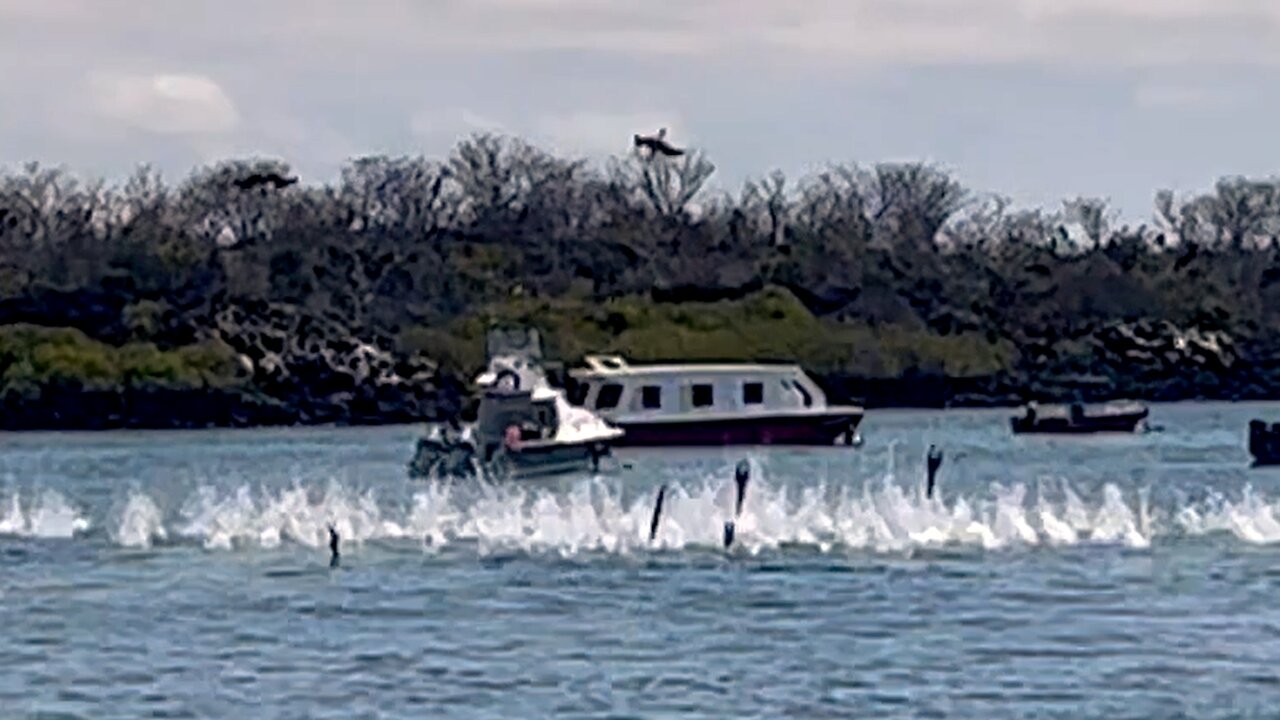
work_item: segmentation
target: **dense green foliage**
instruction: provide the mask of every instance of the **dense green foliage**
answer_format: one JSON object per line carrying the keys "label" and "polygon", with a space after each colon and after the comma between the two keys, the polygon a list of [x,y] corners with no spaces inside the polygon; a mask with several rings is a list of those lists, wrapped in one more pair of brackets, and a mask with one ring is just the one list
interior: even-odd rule
{"label": "dense green foliage", "polygon": [[66,328],[55,329],[25,325],[0,326],[0,392],[38,393],[48,387],[94,390],[165,388],[183,390],[232,387],[243,379],[238,376],[235,355],[225,346],[211,341],[161,352],[153,343],[136,342],[116,347],[91,339],[79,330]]}
{"label": "dense green foliage", "polygon": [[[586,352],[621,351],[635,358],[796,359],[829,378],[990,377],[1006,390],[1060,375],[1101,374],[1112,389],[1146,393],[1166,384],[1174,395],[1253,393],[1280,385],[1270,374],[1280,351],[1280,181],[1227,178],[1203,195],[1179,199],[1160,191],[1151,221],[1138,227],[1113,227],[1114,214],[1101,199],[1073,199],[1058,210],[1016,210],[999,198],[970,192],[944,171],[924,164],[837,165],[792,183],[776,172],[729,195],[706,188],[715,166],[696,150],[680,159],[619,158],[600,169],[508,138],[481,136],[461,142],[447,159],[369,157],[352,161],[335,183],[245,187],[239,180],[260,172],[289,173],[284,162],[261,159],[223,162],[171,186],[145,168],[120,185],[82,184],[63,172],[35,166],[0,177],[0,326],[18,323],[74,328],[118,351],[80,339],[32,340],[0,362],[6,383],[79,382],[90,388],[133,383],[223,383],[231,371],[202,343],[216,308],[255,300],[289,304],[340,322],[353,336],[396,338],[404,348],[425,349],[456,373],[474,371],[486,318],[531,320],[542,326],[556,354],[569,361]],[[1225,334],[1251,376],[1225,382],[1225,373],[1172,363],[1139,371],[1122,359],[1102,357],[1086,337],[1115,323],[1164,321],[1177,328]]]}
{"label": "dense green foliage", "polygon": [[840,323],[816,317],[786,289],[771,287],[740,299],[709,302],[658,303],[640,296],[613,298],[597,303],[579,299],[517,300],[490,306],[441,330],[413,329],[401,338],[406,347],[442,358],[460,368],[474,367],[482,361],[484,332],[492,322],[534,325],[543,331],[549,355],[574,363],[589,353],[613,352],[637,361],[669,361],[694,360],[798,362],[818,374],[872,377],[898,377],[911,368],[921,373],[965,377],[997,374],[1012,369],[1014,350],[1008,342],[991,342],[979,333],[940,335],[923,330],[890,326],[877,327],[859,322]]}

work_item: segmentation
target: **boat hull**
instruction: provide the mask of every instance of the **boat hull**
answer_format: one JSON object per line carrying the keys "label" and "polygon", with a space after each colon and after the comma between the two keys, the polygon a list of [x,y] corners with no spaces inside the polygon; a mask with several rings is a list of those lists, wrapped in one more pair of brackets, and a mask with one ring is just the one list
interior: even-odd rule
{"label": "boat hull", "polygon": [[1148,410],[1100,416],[1092,416],[1077,420],[1064,417],[1048,417],[1029,420],[1022,416],[1011,418],[1012,431],[1016,434],[1085,434],[1108,433],[1134,433],[1142,422],[1148,417]]}
{"label": "boat hull", "polygon": [[524,444],[514,449],[501,449],[487,460],[480,459],[474,449],[462,447],[444,453],[426,444],[420,444],[417,452],[409,467],[410,476],[418,479],[474,477],[479,474],[491,479],[522,479],[594,471],[599,469],[600,459],[610,453],[610,441],[592,440],[579,443],[540,442]]}
{"label": "boat hull", "polygon": [[499,473],[504,472],[509,478],[520,479],[598,470],[600,458],[608,454],[608,445],[601,442],[585,442],[576,444],[553,443],[521,446],[517,449],[503,451],[491,461]]}
{"label": "boat hull", "polygon": [[850,442],[863,416],[858,411],[709,419],[649,420],[619,420],[612,421],[626,432],[614,445],[636,447],[682,446],[772,445],[819,446],[833,445],[845,436]]}

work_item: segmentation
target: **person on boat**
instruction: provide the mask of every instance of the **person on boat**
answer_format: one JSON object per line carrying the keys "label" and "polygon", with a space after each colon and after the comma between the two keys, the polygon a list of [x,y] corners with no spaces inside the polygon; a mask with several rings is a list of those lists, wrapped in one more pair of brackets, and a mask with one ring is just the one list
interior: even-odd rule
{"label": "person on boat", "polygon": [[504,446],[510,450],[517,450],[522,442],[522,433],[518,424],[512,424],[506,428],[504,436]]}

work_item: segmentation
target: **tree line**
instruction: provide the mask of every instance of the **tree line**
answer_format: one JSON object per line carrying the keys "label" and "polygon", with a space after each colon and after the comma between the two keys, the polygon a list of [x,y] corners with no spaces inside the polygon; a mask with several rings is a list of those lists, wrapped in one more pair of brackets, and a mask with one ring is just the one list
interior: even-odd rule
{"label": "tree line", "polygon": [[[925,163],[836,164],[797,179],[773,171],[731,192],[710,189],[715,164],[699,150],[678,158],[616,157],[601,165],[553,154],[517,138],[481,134],[459,142],[446,158],[368,156],[350,161],[333,182],[315,184],[254,181],[266,177],[291,178],[289,164],[270,158],[235,159],[204,167],[172,185],[145,165],[122,182],[84,181],[60,169],[32,164],[0,174],[0,325],[22,323],[80,329],[93,339],[116,345],[143,340],[165,350],[193,344],[212,310],[229,303],[282,302],[340,321],[355,335],[402,337],[407,333],[455,328],[477,313],[534,300],[575,298],[584,309],[618,298],[660,305],[736,302],[768,289],[788,292],[825,328],[855,328],[925,339],[964,337],[1007,348],[1002,374],[1089,371],[1089,354],[1071,343],[1107,324],[1154,321],[1230,336],[1236,354],[1262,364],[1280,356],[1280,179],[1222,178],[1209,191],[1185,197],[1157,191],[1149,222],[1121,226],[1105,198],[1067,198],[1059,208],[1018,208],[999,195],[966,189],[946,170]],[[627,323],[626,314],[599,322]]]}

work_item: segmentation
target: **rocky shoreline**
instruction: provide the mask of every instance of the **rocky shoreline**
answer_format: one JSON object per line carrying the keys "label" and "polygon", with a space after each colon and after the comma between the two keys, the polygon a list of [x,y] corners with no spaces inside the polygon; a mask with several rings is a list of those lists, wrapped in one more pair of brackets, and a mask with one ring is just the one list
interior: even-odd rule
{"label": "rocky shoreline", "polygon": [[[207,315],[207,326],[192,328],[190,335],[226,350],[226,372],[216,381],[121,380],[115,387],[52,379],[32,391],[0,393],[0,430],[176,429],[304,425],[378,425],[437,420],[461,411],[466,397],[465,379],[446,371],[422,352],[402,352],[390,337],[352,338],[338,318],[308,313],[292,305],[258,302],[223,306]],[[1012,372],[976,377],[950,377],[911,369],[898,378],[868,378],[818,371],[813,373],[835,401],[860,403],[868,408],[1011,408],[1032,399],[1044,402],[1098,402],[1122,398],[1153,401],[1206,400],[1256,400],[1280,397],[1280,368],[1273,363],[1244,362],[1233,340],[1224,334],[1187,331],[1168,323],[1140,322],[1107,324],[1053,343],[1024,343],[1021,347],[1022,364]],[[6,359],[0,346],[0,366]]]}
{"label": "rocky shoreline", "polygon": [[[91,340],[77,330],[9,325],[10,337],[0,341],[0,374],[8,380],[0,393],[0,430],[190,429],[195,428],[333,424],[358,425],[414,422],[455,412],[461,401],[461,385],[442,373],[434,362],[416,353],[397,353],[390,338],[351,338],[337,319],[306,313],[291,305],[261,303],[227,305],[210,314],[207,326],[190,328],[189,333],[217,362],[204,358],[200,372],[184,372],[182,352],[198,346],[192,343],[164,352],[148,344],[120,349]],[[138,346],[149,350],[151,361],[128,364],[119,356],[139,354]]]}

